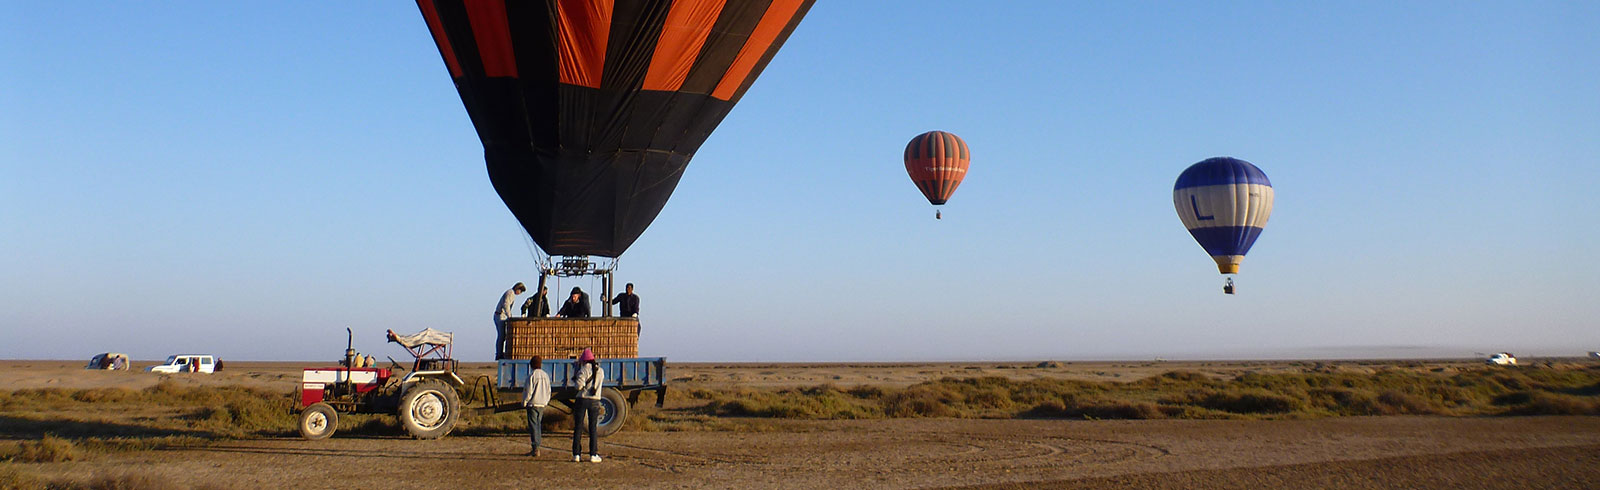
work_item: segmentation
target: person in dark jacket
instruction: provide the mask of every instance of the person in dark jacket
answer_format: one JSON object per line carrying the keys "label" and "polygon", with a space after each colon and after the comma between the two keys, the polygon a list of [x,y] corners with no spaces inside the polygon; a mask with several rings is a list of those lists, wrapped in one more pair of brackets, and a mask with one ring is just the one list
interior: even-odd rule
{"label": "person in dark jacket", "polygon": [[526,317],[542,318],[550,316],[550,308],[548,300],[548,288],[542,285],[539,292],[534,296],[527,299],[521,307],[521,313]]}
{"label": "person in dark jacket", "polygon": [[590,316],[590,309],[588,303],[584,299],[584,295],[580,287],[574,287],[569,298],[563,305],[557,314],[562,317],[586,317]]}
{"label": "person in dark jacket", "polygon": [[619,306],[619,314],[623,317],[637,317],[639,310],[639,297],[634,292],[634,284],[628,283],[625,288],[625,292],[618,295],[609,301]]}

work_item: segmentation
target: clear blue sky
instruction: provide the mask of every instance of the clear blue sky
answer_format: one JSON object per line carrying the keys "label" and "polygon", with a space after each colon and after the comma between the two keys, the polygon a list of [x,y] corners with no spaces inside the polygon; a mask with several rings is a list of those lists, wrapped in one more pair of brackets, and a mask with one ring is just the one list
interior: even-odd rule
{"label": "clear blue sky", "polygon": [[[740,104],[700,150],[663,213],[621,260],[619,280],[636,283],[643,300],[642,354],[678,360],[764,361],[1469,356],[1476,352],[1576,355],[1600,348],[1600,56],[1600,2],[898,2],[821,0]],[[382,331],[455,330],[460,359],[490,359],[492,305],[511,283],[537,277],[527,240],[488,183],[480,145],[416,7],[410,2],[6,2],[0,21],[0,334],[0,358],[81,358],[112,349],[147,360],[185,351],[236,359],[328,360],[340,356],[346,324],[356,330],[359,351],[397,356]],[[1270,175],[1278,197],[1270,224],[1243,265],[1238,296],[1222,296],[1214,264],[1183,229],[1169,197],[1176,174],[1195,161],[1223,154],[1250,160]],[[939,220],[905,175],[900,153],[910,137],[933,128],[956,132],[973,148],[971,172]]]}

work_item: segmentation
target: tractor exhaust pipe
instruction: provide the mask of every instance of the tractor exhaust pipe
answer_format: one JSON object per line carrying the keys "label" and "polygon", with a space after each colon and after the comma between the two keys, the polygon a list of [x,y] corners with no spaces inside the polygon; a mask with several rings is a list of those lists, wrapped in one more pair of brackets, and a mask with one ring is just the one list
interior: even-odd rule
{"label": "tractor exhaust pipe", "polygon": [[348,368],[353,366],[355,352],[353,349],[353,333],[349,327],[347,327],[347,348],[345,352],[345,366]]}

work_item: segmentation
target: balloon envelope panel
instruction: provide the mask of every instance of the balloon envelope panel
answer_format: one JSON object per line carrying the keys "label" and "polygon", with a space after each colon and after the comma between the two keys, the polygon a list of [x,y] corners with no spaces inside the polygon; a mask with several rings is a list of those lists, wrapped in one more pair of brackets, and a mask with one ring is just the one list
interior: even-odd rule
{"label": "balloon envelope panel", "polygon": [[489,177],[498,194],[534,241],[548,254],[619,256],[641,235],[665,205],[693,154],[748,89],[806,13],[814,0],[417,0],[419,6],[483,145]]}
{"label": "balloon envelope panel", "polygon": [[1269,179],[1260,169],[1246,161],[1225,157],[1209,158],[1193,165],[1181,174],[1174,186],[1174,203],[1179,217],[1195,239],[1217,263],[1222,273],[1236,273],[1240,264],[1264,228],[1271,214],[1274,192]]}

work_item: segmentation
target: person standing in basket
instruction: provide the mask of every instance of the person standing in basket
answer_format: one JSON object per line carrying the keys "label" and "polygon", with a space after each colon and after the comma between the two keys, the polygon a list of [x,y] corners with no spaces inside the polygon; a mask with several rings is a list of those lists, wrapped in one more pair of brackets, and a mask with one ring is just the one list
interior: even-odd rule
{"label": "person standing in basket", "polygon": [[550,308],[548,300],[548,287],[542,286],[537,294],[529,298],[524,302],[521,308],[521,312],[526,317],[541,318],[550,316]]}
{"label": "person standing in basket", "polygon": [[527,455],[535,457],[539,455],[542,438],[542,412],[549,402],[551,397],[551,380],[549,376],[542,368],[542,356],[534,356],[529,360],[530,373],[525,390],[523,400],[532,448]]}
{"label": "person standing in basket", "polygon": [[583,292],[579,287],[573,287],[570,297],[563,305],[557,314],[562,317],[586,317],[590,316],[590,309]]}
{"label": "person standing in basket", "polygon": [[619,306],[619,313],[621,317],[637,317],[639,312],[639,297],[634,292],[634,284],[628,283],[625,288],[625,292],[617,295],[616,297],[610,300],[610,302]]}
{"label": "person standing in basket", "polygon": [[494,312],[494,322],[497,332],[497,339],[495,345],[496,360],[505,358],[506,323],[512,313],[516,296],[522,294],[525,290],[524,283],[518,282],[503,294]]}
{"label": "person standing in basket", "polygon": [[573,413],[574,423],[572,449],[574,462],[582,461],[581,444],[582,434],[587,430],[589,437],[589,461],[598,463],[603,460],[598,451],[598,438],[597,433],[601,394],[603,386],[604,373],[598,363],[595,355],[590,348],[585,348],[578,360],[574,383],[577,390],[577,398]]}

